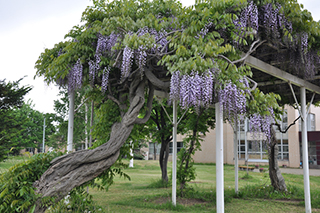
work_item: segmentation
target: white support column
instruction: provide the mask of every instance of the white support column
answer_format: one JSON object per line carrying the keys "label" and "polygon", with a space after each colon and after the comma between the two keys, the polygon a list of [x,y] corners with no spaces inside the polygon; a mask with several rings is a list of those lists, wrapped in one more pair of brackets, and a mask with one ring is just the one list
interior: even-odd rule
{"label": "white support column", "polygon": [[219,102],[215,104],[216,124],[216,203],[217,213],[224,213],[224,183],[223,152],[223,111],[221,107]]}
{"label": "white support column", "polygon": [[88,103],[85,103],[85,149],[88,149]]}
{"label": "white support column", "polygon": [[238,123],[236,120],[234,127],[235,125],[234,130],[234,158],[235,174],[235,192],[237,195],[238,191],[238,140],[237,135]]}
{"label": "white support column", "polygon": [[67,149],[67,153],[72,152],[73,148],[73,138],[74,120],[74,105],[75,93],[73,90],[69,95],[69,111],[68,128],[68,134]]}
{"label": "white support column", "polygon": [[247,137],[248,127],[247,129],[248,125],[248,121],[246,117],[245,120],[244,125],[245,134],[244,139],[245,137],[245,161],[247,165],[248,162],[248,144]]}
{"label": "white support column", "polygon": [[45,127],[46,129],[45,120],[46,120],[44,117],[43,131],[43,142],[42,146],[43,148],[42,152],[45,153]]}
{"label": "white support column", "polygon": [[309,173],[308,148],[307,129],[307,125],[306,104],[306,90],[305,86],[300,88],[301,106],[301,118],[302,116],[301,123],[301,128],[302,144],[303,164],[304,182],[304,186],[305,206],[305,212],[307,213],[311,213],[311,209],[310,188]]}
{"label": "white support column", "polygon": [[176,170],[177,152],[177,104],[176,100],[173,100],[173,141],[172,166],[172,203],[175,207],[176,205]]}

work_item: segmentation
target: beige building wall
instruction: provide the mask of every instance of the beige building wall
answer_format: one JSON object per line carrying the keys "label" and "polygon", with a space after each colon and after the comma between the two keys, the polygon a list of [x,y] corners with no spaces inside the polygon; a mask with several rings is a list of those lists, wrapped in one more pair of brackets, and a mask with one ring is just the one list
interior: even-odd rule
{"label": "beige building wall", "polygon": [[[299,121],[297,121],[295,125],[291,126],[289,130],[288,131],[288,141],[289,155],[289,159],[288,166],[291,167],[299,167],[300,165],[300,154],[299,135]],[[288,125],[289,125],[294,122],[295,119],[299,117],[299,113],[298,110],[297,110],[292,107],[286,107],[288,115]]]}
{"label": "beige building wall", "polygon": [[211,163],[215,162],[216,155],[215,139],[215,131],[211,129],[210,130],[203,139],[203,140],[201,143],[201,151],[196,151],[194,157],[194,161],[196,162],[207,163]]}
{"label": "beige building wall", "polygon": [[[291,126],[288,132],[288,140],[289,156],[289,160],[278,160],[279,166],[286,165],[290,167],[300,167],[300,155],[299,132],[299,121],[297,121],[295,125]],[[215,153],[216,148],[215,145],[215,130],[210,130],[204,138],[203,142],[201,142],[201,151],[197,151],[194,156],[194,161],[204,163],[215,163],[216,154]],[[233,136],[233,130],[230,124],[225,123],[223,133],[224,131],[224,163],[229,164],[234,164],[234,156],[233,143],[234,145]],[[288,114],[288,126],[299,116],[299,111],[290,106],[284,106]],[[320,107],[311,106],[310,113],[315,113],[315,127],[316,131],[320,131]],[[245,164],[244,160],[239,160],[239,164]],[[268,163],[256,163],[262,165]]]}

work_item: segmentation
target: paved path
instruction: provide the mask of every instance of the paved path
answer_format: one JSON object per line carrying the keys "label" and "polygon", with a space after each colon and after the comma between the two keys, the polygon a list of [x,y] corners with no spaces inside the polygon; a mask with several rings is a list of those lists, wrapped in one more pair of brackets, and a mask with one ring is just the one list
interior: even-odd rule
{"label": "paved path", "polygon": [[[301,168],[280,168],[281,173],[295,174],[299,175],[303,175],[303,169]],[[309,169],[309,176],[320,176],[320,169]],[[259,170],[257,169],[252,170],[255,172],[259,172]]]}
{"label": "paved path", "polygon": [[[303,175],[303,169],[301,168],[280,168],[281,173],[297,174]],[[309,169],[309,175],[312,176],[320,176],[320,169]]]}

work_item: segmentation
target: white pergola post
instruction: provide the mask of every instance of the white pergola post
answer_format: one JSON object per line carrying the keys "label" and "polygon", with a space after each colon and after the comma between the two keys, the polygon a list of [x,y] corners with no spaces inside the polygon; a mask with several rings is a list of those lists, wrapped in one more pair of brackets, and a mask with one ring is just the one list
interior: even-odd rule
{"label": "white pergola post", "polygon": [[223,111],[221,107],[219,102],[215,104],[216,124],[216,205],[217,213],[224,213],[224,183],[223,152]]}
{"label": "white pergola post", "polygon": [[308,148],[307,129],[307,125],[306,104],[306,88],[301,86],[300,90],[301,102],[301,118],[302,116],[301,123],[301,130],[302,144],[303,164],[304,182],[304,186],[305,206],[305,212],[307,213],[311,213],[311,207],[310,190],[309,173]]}
{"label": "white pergola post", "polygon": [[234,135],[234,158],[235,174],[235,192],[237,195],[238,191],[238,140],[237,135],[238,123],[236,120],[235,124]]}
{"label": "white pergola post", "polygon": [[176,205],[176,170],[177,152],[177,104],[176,100],[173,100],[173,122],[172,120],[173,126],[173,142],[172,161],[172,203],[175,207]]}
{"label": "white pergola post", "polygon": [[73,91],[69,93],[69,111],[68,128],[68,134],[67,149],[67,153],[72,152],[73,148],[73,138],[74,120],[74,106],[75,92]]}

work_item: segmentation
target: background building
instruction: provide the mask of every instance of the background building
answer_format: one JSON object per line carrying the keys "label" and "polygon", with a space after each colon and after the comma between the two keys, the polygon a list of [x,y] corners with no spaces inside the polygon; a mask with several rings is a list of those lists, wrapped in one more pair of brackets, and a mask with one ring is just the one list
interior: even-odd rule
{"label": "background building", "polygon": [[[249,128],[249,122],[243,120],[239,127],[239,131],[237,134],[237,139],[239,164],[245,164],[245,160],[248,159],[249,164],[268,164],[268,160],[266,144],[263,143],[257,136],[253,136],[252,133],[248,132]],[[302,160],[301,142],[299,139],[299,133],[301,129],[301,123],[300,119],[285,133],[281,133],[277,130],[276,136],[278,141],[279,153],[278,158],[279,166],[286,165],[290,167],[299,167]],[[320,120],[316,118],[320,116],[320,107],[311,106],[307,121],[309,156],[309,163],[310,167],[314,167],[320,164]],[[215,130],[211,130],[203,139],[201,143],[202,150],[196,152],[194,158],[195,162],[210,163],[215,163],[216,156],[215,153]],[[234,143],[234,132],[230,124],[226,123],[224,125],[224,163],[229,164],[234,164],[234,151],[233,147]],[[286,106],[284,111],[288,112],[282,116],[282,121],[279,122],[284,130],[289,125],[294,122],[295,119],[299,117],[299,111],[290,106]]]}
{"label": "background building", "polygon": [[[249,132],[250,126],[247,120],[241,122],[238,127],[237,140],[239,164],[245,164],[245,160],[247,159],[249,164],[258,164],[263,165],[268,164],[267,146],[263,141],[263,136],[260,137]],[[278,142],[279,153],[278,158],[279,166],[285,165],[289,167],[299,167],[302,161],[301,138],[300,134],[301,128],[301,120],[299,119],[289,129],[286,133],[281,133],[276,127],[276,135]],[[309,164],[311,168],[315,168],[320,167],[320,107],[311,106],[307,121]],[[210,130],[203,138],[201,145],[201,151],[197,151],[194,156],[194,161],[200,163],[215,163],[216,157],[215,134],[215,130]],[[234,164],[234,133],[233,129],[229,123],[224,123],[224,163],[229,164]],[[299,117],[299,111],[290,106],[285,106],[285,112],[282,119],[279,123],[284,131],[287,127],[291,124]],[[161,144],[153,143],[149,143],[149,150],[144,150],[148,152],[148,160],[157,159],[158,161]],[[183,136],[178,134],[177,141],[178,152],[183,146],[182,140]],[[170,143],[170,153],[172,153],[172,143]],[[171,160],[171,155],[168,159]],[[156,159],[154,157],[156,152]]]}

